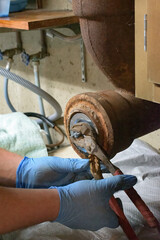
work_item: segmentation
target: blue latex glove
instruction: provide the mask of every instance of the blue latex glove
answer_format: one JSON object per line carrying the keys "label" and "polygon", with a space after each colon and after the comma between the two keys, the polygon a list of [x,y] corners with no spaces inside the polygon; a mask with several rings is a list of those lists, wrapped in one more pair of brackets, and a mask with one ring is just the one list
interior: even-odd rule
{"label": "blue latex glove", "polygon": [[[76,229],[83,229],[95,231],[103,227],[116,228],[119,226],[118,219],[116,215],[112,210],[109,205],[109,201],[115,192],[122,190],[128,189],[135,185],[137,181],[136,177],[128,175],[120,175],[101,180],[86,180],[77,182],[64,187],[57,187],[59,193],[60,199],[60,210],[59,215],[56,221],[71,228]],[[54,186],[50,188],[55,188]]]}
{"label": "blue latex glove", "polygon": [[17,170],[16,187],[19,188],[48,188],[53,185],[56,186],[62,186],[67,185],[79,180],[89,179],[93,179],[89,169],[89,160],[85,159],[75,159],[54,157],[32,158],[25,157],[20,164]]}

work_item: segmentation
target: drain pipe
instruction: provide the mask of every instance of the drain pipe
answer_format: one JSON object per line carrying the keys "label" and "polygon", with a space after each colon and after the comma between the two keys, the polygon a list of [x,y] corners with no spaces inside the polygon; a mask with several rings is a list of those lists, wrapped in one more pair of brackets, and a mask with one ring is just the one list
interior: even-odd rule
{"label": "drain pipe", "polygon": [[[17,48],[13,49],[9,49],[3,52],[2,55],[3,56],[7,56],[8,58],[6,68],[6,70],[10,71],[12,66],[13,61],[13,57],[16,55],[20,54],[23,50],[22,40],[21,36],[21,32],[16,32],[16,38]],[[4,96],[8,106],[12,112],[16,112],[16,110],[12,104],[9,97],[8,90],[8,85],[9,79],[5,77],[4,80]]]}
{"label": "drain pipe", "polygon": [[[8,92],[8,82],[9,80],[6,76],[4,79],[4,96],[8,106],[12,112],[16,112],[16,110],[13,106],[10,100]],[[9,58],[7,62],[6,69],[6,70],[10,71],[12,66],[13,60],[12,58]]]}
{"label": "drain pipe", "polygon": [[[41,87],[40,85],[40,81],[39,68],[40,62],[38,61],[33,61],[32,64],[34,72],[35,81],[35,85],[40,88]],[[45,113],[43,101],[41,97],[42,96],[38,96],[39,106],[41,115],[46,116]],[[43,125],[45,132],[48,134],[46,135],[48,140],[49,144],[52,144],[52,141],[48,126],[44,121],[43,124]]]}
{"label": "drain pipe", "polygon": [[[46,37],[45,30],[40,30],[41,40],[41,50],[42,56],[49,56],[48,52],[47,47]],[[36,87],[37,85],[40,89],[40,79],[39,70],[40,62],[39,60],[37,61],[32,61],[33,68],[34,72],[35,81]],[[48,143],[51,144],[53,143],[52,140],[50,132],[48,126],[44,121],[43,123],[43,127],[44,129],[47,134]],[[41,115],[46,116],[43,102],[42,98],[39,96],[38,95],[39,106]],[[37,5],[38,9],[44,8],[41,0],[37,0]]]}
{"label": "drain pipe", "polygon": [[[41,38],[41,47],[42,47],[41,49],[42,55],[47,56],[49,56],[47,49],[46,37],[45,30],[40,30]],[[33,61],[32,63],[34,71],[35,81],[35,83],[39,88],[40,86],[39,69],[40,61],[35,62]],[[43,126],[45,131],[47,134],[48,143],[51,144],[53,143],[52,140],[49,130],[48,125],[44,122],[43,121]],[[39,101],[39,105],[40,111],[43,116],[46,116],[45,113],[43,102],[42,98],[39,95],[38,99]],[[42,10],[43,6],[42,0],[37,0],[37,8]]]}

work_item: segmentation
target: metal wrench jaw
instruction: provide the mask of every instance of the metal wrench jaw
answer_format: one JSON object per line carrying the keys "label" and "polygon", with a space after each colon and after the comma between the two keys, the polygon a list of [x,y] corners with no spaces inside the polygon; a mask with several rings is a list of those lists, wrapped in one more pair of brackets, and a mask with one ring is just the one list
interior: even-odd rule
{"label": "metal wrench jaw", "polygon": [[80,122],[72,126],[71,131],[73,134],[79,134],[79,136],[91,136],[94,140],[95,138],[94,134],[95,136],[94,130],[90,125],[89,123],[85,122]]}
{"label": "metal wrench jaw", "polygon": [[70,139],[73,144],[77,147],[83,149],[90,155],[92,154],[96,147],[96,145],[94,141],[95,139],[95,134],[93,129],[90,125],[89,123],[85,122],[80,122],[71,127],[71,134]]}
{"label": "metal wrench jaw", "polygon": [[97,151],[97,144],[92,140],[91,136],[87,136],[83,135],[85,136],[79,136],[78,138],[72,137],[70,137],[71,141],[78,147],[84,148],[87,152],[89,155],[93,155],[95,154],[93,153]]}
{"label": "metal wrench jaw", "polygon": [[[76,147],[79,147],[85,149],[88,154],[91,155],[95,156],[106,166],[107,170],[113,174],[115,173],[118,168],[111,163],[109,159],[97,143],[95,139],[95,135],[91,126],[87,123],[85,123],[81,122],[73,126],[71,130],[73,131],[73,137],[71,136],[70,138]],[[76,135],[78,137],[75,137],[75,133]]]}
{"label": "metal wrench jaw", "polygon": [[90,125],[89,123],[85,122],[80,122],[76,124],[71,128],[71,131],[72,133],[70,138],[73,143],[77,146],[83,148],[87,151],[87,153],[91,155],[92,154],[97,150],[97,146],[95,138],[95,134],[93,129]]}
{"label": "metal wrench jaw", "polygon": [[[78,137],[76,138],[72,137],[72,141],[76,146],[80,146],[85,149],[91,155],[90,158],[92,160],[91,158],[95,156],[100,160],[113,175],[119,175],[123,174],[118,168],[111,163],[109,159],[106,155],[105,153],[96,142],[96,140],[92,134],[92,132],[91,125],[89,129],[88,126],[89,124],[85,125],[81,123],[83,127],[83,131],[79,125]],[[152,228],[157,228],[160,233],[160,226],[158,221],[150,210],[146,205],[145,203],[137,193],[134,188],[132,188],[125,191],[126,193],[137,208],[141,213],[148,223]],[[129,224],[123,213],[117,204],[115,200],[116,199],[112,199],[112,205],[113,209],[119,217],[122,228],[128,233],[132,235],[130,239],[137,239],[137,238]],[[96,167],[94,170],[93,168],[93,173],[95,173],[98,177]],[[74,129],[73,127],[73,130],[77,130],[76,125]],[[95,167],[95,162],[93,162],[93,167]]]}

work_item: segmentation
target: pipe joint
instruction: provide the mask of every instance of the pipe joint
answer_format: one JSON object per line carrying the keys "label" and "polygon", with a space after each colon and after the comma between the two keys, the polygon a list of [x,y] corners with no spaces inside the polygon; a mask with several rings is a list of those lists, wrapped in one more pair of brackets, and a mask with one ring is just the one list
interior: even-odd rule
{"label": "pipe joint", "polygon": [[0,60],[3,60],[3,57],[12,58],[16,55],[22,54],[21,53],[21,49],[17,48],[12,48],[14,49],[6,49],[6,50],[2,52],[0,50]]}

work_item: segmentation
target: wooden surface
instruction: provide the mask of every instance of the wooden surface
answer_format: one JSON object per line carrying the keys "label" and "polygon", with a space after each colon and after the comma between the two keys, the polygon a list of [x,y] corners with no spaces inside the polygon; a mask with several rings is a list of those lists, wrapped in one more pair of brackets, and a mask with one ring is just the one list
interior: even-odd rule
{"label": "wooden surface", "polygon": [[[149,63],[149,55],[152,53],[149,53],[152,48],[153,47],[155,50],[155,46],[151,46],[150,47],[151,42],[148,38],[149,33],[151,38],[153,36],[152,35],[150,31],[154,31],[151,29],[149,29],[150,25],[150,23],[148,22],[148,30],[147,37],[147,47],[147,51],[144,51],[144,14],[148,14],[147,19],[148,19],[149,22],[150,16],[148,15],[149,9],[149,5],[150,5],[152,1],[152,5],[154,0],[135,0],[135,73],[136,93],[136,97],[154,102],[159,103],[160,103],[160,85],[154,84],[154,82],[151,82],[151,79],[149,79],[151,63]],[[158,63],[156,64],[160,64],[160,59]],[[158,46],[158,47],[160,51],[160,46]],[[154,65],[151,66],[154,68]],[[158,3],[159,0],[157,0]]]}
{"label": "wooden surface", "polygon": [[41,28],[45,28],[62,26],[75,23],[78,23],[79,21],[78,17],[74,16],[73,12],[71,11],[57,11],[39,10],[28,10],[30,11],[25,11],[17,13],[11,13],[9,17],[5,18],[0,18],[0,27],[7,28],[17,29],[26,30],[32,30]]}
{"label": "wooden surface", "polygon": [[148,80],[154,83],[160,83],[160,33],[159,35],[160,27],[160,0],[148,0],[148,17],[147,15],[148,21],[148,34],[147,32],[148,52],[147,64],[148,72]]}
{"label": "wooden surface", "polygon": [[144,51],[144,15],[147,14],[147,0],[136,0],[135,3],[135,76],[136,92],[136,96],[143,99],[148,100],[152,100],[152,98],[153,84],[148,81],[147,76],[147,53],[148,52]]}

